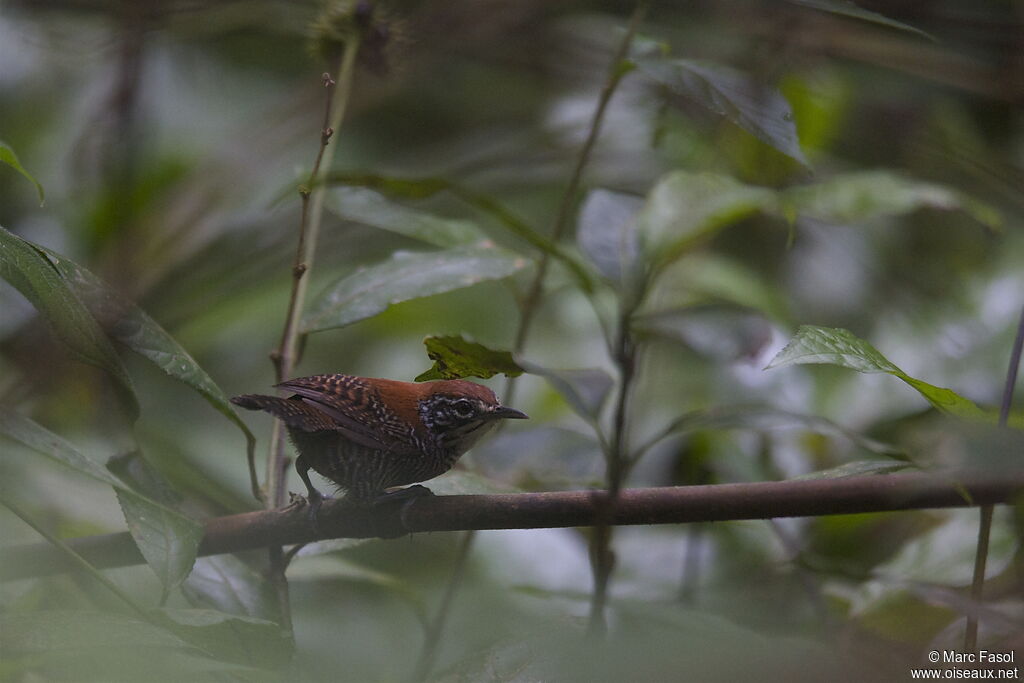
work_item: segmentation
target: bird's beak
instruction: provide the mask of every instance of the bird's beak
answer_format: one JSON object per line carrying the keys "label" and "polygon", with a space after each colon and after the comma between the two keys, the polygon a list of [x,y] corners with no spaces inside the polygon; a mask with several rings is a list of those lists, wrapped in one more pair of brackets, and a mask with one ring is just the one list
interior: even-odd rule
{"label": "bird's beak", "polygon": [[504,406],[499,406],[490,413],[490,417],[497,419],[529,419],[529,416],[518,410]]}

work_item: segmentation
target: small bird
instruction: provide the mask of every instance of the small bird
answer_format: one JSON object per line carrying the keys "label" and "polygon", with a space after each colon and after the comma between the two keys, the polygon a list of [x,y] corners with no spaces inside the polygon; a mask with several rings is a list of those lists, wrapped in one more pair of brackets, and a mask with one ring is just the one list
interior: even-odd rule
{"label": "small bird", "polygon": [[418,383],[334,374],[295,378],[275,386],[295,393],[286,398],[266,395],[242,395],[231,398],[231,402],[249,410],[265,410],[283,421],[299,454],[294,465],[306,487],[313,521],[324,497],[309,480],[308,469],[312,469],[345,490],[348,497],[362,501],[377,498],[390,488],[429,480],[451,469],[456,460],[502,419],[528,419],[526,413],[501,405],[490,388],[465,380],[447,380]]}

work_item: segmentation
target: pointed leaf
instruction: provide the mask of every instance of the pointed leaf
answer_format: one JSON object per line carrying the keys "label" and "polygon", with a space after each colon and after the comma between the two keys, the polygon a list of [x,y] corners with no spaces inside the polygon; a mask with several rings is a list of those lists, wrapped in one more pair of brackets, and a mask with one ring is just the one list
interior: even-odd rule
{"label": "pointed leaf", "polygon": [[809,164],[801,149],[791,107],[783,95],[775,89],[757,81],[750,75],[726,66],[709,62],[677,59],[672,60],[657,57],[636,59],[639,70],[667,90],[669,102],[676,98],[696,103],[725,118],[783,154],[809,168]]}
{"label": "pointed leaf", "polygon": [[133,421],[138,417],[138,406],[131,380],[107,337],[89,311],[45,253],[30,243],[0,227],[0,276],[21,292],[43,316],[56,336],[67,346],[76,359],[104,370],[117,382],[125,407]]}
{"label": "pointed leaf", "polygon": [[50,250],[40,247],[63,278],[82,300],[111,337],[131,350],[150,361],[166,374],[195,390],[213,407],[237,426],[251,445],[256,439],[232,408],[225,393],[183,347],[151,317],[108,287],[94,274],[72,261]]}
{"label": "pointed leaf", "polygon": [[372,317],[384,311],[392,304],[472,286],[484,281],[502,279],[525,267],[529,260],[494,245],[456,248],[444,251],[419,253],[399,252],[385,262],[359,270],[338,280],[327,288],[311,306],[302,326],[305,333],[341,327]]}
{"label": "pointed leaf", "polygon": [[829,469],[816,471],[795,477],[792,480],[833,479],[855,476],[878,475],[889,474],[915,467],[911,463],[887,460],[861,460],[851,462]]}
{"label": "pointed leaf", "polygon": [[250,566],[234,555],[226,554],[198,558],[192,571],[182,587],[184,594],[191,604],[198,608],[208,608],[238,616],[251,617],[275,622],[280,620],[279,603],[265,575]]}
{"label": "pointed leaf", "polygon": [[636,227],[636,217],[643,205],[643,200],[633,195],[598,189],[589,193],[580,207],[577,231],[577,241],[581,250],[591,261],[605,278],[620,285],[626,279],[635,279],[639,253],[639,242]]}
{"label": "pointed leaf", "polygon": [[917,34],[930,40],[935,41],[934,37],[927,33],[910,25],[892,19],[880,14],[862,8],[847,0],[787,0],[794,4],[862,20]]}
{"label": "pointed leaf", "polygon": [[487,379],[501,372],[507,377],[515,377],[521,375],[523,371],[515,362],[510,352],[493,350],[460,336],[429,336],[423,340],[429,357],[435,364],[428,370],[416,377],[415,381],[421,381],[443,379],[458,379],[473,376]]}
{"label": "pointed leaf", "polygon": [[524,361],[517,357],[517,362],[526,372],[544,377],[558,393],[562,395],[570,406],[580,417],[593,424],[597,422],[602,408],[614,384],[613,379],[603,370],[598,368],[563,370],[552,370]]}
{"label": "pointed leaf", "polygon": [[886,358],[870,344],[844,329],[809,326],[801,326],[796,335],[764,369],[770,369],[795,364],[831,364],[865,373],[886,373],[899,378],[915,389],[939,411],[962,418],[986,421],[993,421],[994,415],[949,389],[938,387],[909,376]]}
{"label": "pointed leaf", "polygon": [[585,268],[572,256],[548,238],[540,233],[491,196],[477,192],[442,178],[398,178],[362,173],[333,173],[328,175],[327,183],[349,185],[373,189],[390,197],[410,199],[424,199],[444,191],[495,219],[502,228],[563,264],[586,293],[593,291],[593,285]]}
{"label": "pointed leaf", "polygon": [[169,630],[186,642],[218,658],[260,668],[271,668],[283,665],[290,659],[295,645],[288,631],[274,622],[250,617],[235,616],[212,610],[163,608],[150,613]]}
{"label": "pointed leaf", "polygon": [[773,210],[776,204],[776,194],[769,189],[742,184],[731,177],[715,174],[677,171],[664,176],[649,194],[638,220],[642,243],[648,256],[655,264],[665,264],[723,228],[759,210]]}
{"label": "pointed leaf", "polygon": [[886,216],[903,214],[923,208],[946,210],[962,210],[987,227],[994,230],[1000,228],[1002,220],[997,210],[956,190],[940,185],[912,179],[887,171],[868,171],[839,175],[821,183],[791,188],[782,193],[779,201],[787,215],[801,215],[822,221],[839,223],[860,222]]}
{"label": "pointed leaf", "polygon": [[486,239],[486,234],[471,221],[441,217],[431,214],[414,210],[391,201],[379,193],[360,187],[341,187],[330,193],[331,202],[329,208],[342,218],[416,239],[441,247],[448,247],[474,243]]}
{"label": "pointed leaf", "polygon": [[84,455],[68,442],[29,419],[10,412],[0,412],[0,433],[66,467],[114,487],[130,532],[141,553],[163,584],[165,594],[181,583],[192,567],[203,532],[203,526],[133,490],[107,470]]}
{"label": "pointed leaf", "polygon": [[42,185],[23,167],[13,149],[5,143],[0,140],[0,163],[3,163],[11,167],[32,183],[36,188],[39,198],[40,206],[43,206],[45,199],[45,194]]}

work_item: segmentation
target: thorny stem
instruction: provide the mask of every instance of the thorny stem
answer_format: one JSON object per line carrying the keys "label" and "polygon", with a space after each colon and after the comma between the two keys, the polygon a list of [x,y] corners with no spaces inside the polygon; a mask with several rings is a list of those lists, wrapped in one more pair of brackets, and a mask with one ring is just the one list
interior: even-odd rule
{"label": "thorny stem", "polygon": [[458,549],[454,567],[437,612],[427,628],[424,642],[411,679],[413,682],[426,681],[434,663],[441,635],[457,591],[461,585],[469,555],[477,535],[473,529],[465,533]]}
{"label": "thorny stem", "polygon": [[[336,146],[328,144],[342,122],[350,95],[360,41],[357,37],[351,37],[346,43],[338,68],[338,82],[325,73],[323,78],[326,90],[324,119],[317,155],[306,186],[300,189],[302,205],[297,248],[292,270],[293,279],[286,320],[279,346],[271,355],[278,383],[288,378],[299,359],[300,347],[299,323],[303,312],[309,273],[313,263],[322,216],[324,188],[319,182],[322,168],[330,168]],[[267,459],[265,507],[272,509],[283,506],[286,489],[286,469],[288,462],[284,449],[283,428],[280,420],[274,420]],[[268,548],[268,575],[277,596],[283,627],[291,631],[290,601],[285,572],[289,559],[279,544]]]}
{"label": "thorny stem", "polygon": [[[971,599],[976,604],[980,603],[983,597],[983,590],[993,511],[993,505],[983,505],[980,511],[979,531],[971,591]],[[1005,427],[1008,421],[1019,367],[1024,346],[1024,308],[1021,310],[1017,332],[1012,350],[1000,408],[999,427]],[[978,611],[974,610],[968,614],[964,642],[964,652],[976,651],[978,628]]]}

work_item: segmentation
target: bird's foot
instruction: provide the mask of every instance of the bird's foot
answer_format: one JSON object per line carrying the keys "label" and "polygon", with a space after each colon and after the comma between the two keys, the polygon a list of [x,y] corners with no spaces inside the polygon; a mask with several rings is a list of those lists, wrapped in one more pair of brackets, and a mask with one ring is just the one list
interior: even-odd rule
{"label": "bird's foot", "polygon": [[308,506],[306,513],[307,518],[314,533],[319,534],[320,530],[318,522],[318,515],[323,502],[331,498],[331,496],[327,496],[314,489],[310,491],[307,496],[290,492],[290,499],[289,503],[283,510],[288,510],[300,508],[304,506]]}
{"label": "bird's foot", "polygon": [[406,515],[416,501],[422,498],[434,496],[433,492],[425,486],[417,484],[408,487],[399,489],[379,495],[371,500],[371,506],[375,509],[397,506],[397,518],[400,526],[397,531],[392,528],[387,530],[379,529],[378,535],[383,538],[393,538],[410,533]]}

